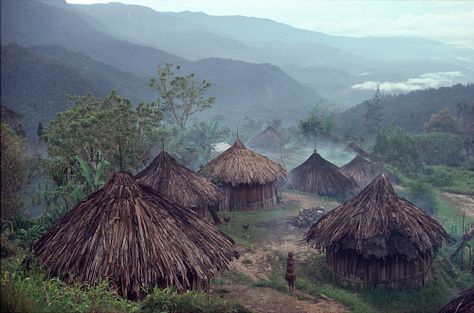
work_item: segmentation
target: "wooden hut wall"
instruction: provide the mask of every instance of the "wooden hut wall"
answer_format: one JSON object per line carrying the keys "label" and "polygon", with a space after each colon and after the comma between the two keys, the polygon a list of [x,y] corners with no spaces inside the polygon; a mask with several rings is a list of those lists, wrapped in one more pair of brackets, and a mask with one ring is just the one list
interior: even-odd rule
{"label": "wooden hut wall", "polygon": [[277,203],[277,189],[275,183],[267,183],[269,184],[257,185],[242,185],[234,186],[226,185],[222,188],[225,193],[225,201],[223,201],[221,206],[220,211],[253,210],[272,207]]}
{"label": "wooden hut wall", "polygon": [[420,287],[430,280],[431,276],[431,269],[432,261],[431,256],[425,255],[418,259],[410,261],[397,257],[392,257],[376,259],[376,258],[365,259],[352,250],[346,250],[336,253],[326,252],[326,260],[329,267],[341,282],[356,288],[375,287],[381,286],[388,287]]}

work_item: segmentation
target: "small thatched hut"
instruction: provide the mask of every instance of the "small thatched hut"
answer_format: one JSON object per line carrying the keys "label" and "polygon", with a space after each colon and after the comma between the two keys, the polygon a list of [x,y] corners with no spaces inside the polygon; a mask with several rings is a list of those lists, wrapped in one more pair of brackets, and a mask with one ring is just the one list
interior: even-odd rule
{"label": "small thatched hut", "polygon": [[252,148],[258,148],[267,150],[272,151],[281,151],[281,150],[285,144],[285,139],[283,135],[270,125],[264,130],[256,135],[250,140],[249,145]]}
{"label": "small thatched hut", "polygon": [[233,145],[219,156],[212,160],[201,169],[200,173],[213,181],[220,186],[225,192],[225,200],[221,207],[223,211],[236,210],[252,210],[270,207],[277,203],[277,191],[276,182],[281,178],[286,177],[286,171],[281,165],[272,161],[265,157],[246,148],[238,138]]}
{"label": "small thatched hut", "polygon": [[208,211],[211,211],[215,222],[218,218],[215,212],[219,210],[219,202],[224,200],[224,196],[217,186],[210,181],[182,165],[173,158],[169,153],[162,151],[158,155],[145,169],[136,175],[137,180],[150,186],[171,201],[193,210],[203,217],[208,218]]}
{"label": "small thatched hut", "polygon": [[454,299],[440,309],[439,313],[470,313],[474,312],[474,287],[470,287],[472,288],[466,290],[462,292]]}
{"label": "small thatched hut", "polygon": [[174,287],[180,290],[202,288],[219,271],[226,269],[233,258],[238,256],[232,239],[221,232],[213,225],[200,217],[191,210],[168,201],[147,185],[137,182],[130,173],[119,172],[103,187],[78,204],[52,227],[34,246],[34,251],[41,265],[49,268],[51,274],[60,278],[67,282],[81,282],[93,284],[105,279],[125,298],[136,299],[142,296],[142,290],[154,288]]}
{"label": "small thatched hut", "polygon": [[390,287],[407,286],[417,287],[422,285],[430,279],[432,259],[437,250],[448,236],[442,226],[432,217],[408,201],[397,196],[387,178],[383,175],[379,175],[360,193],[355,197],[329,212],[314,224],[306,234],[306,241],[316,248],[326,252],[326,261],[333,273],[343,282],[355,287],[376,286],[386,286]]}
{"label": "small thatched hut", "polygon": [[[369,183],[379,174],[381,169],[374,163],[359,155],[358,155],[349,162],[341,167],[342,172],[347,176],[353,178],[356,182],[359,188],[362,189]],[[400,179],[390,172],[385,170],[381,171],[389,178],[390,182],[396,184],[400,184]]]}
{"label": "small thatched hut", "polygon": [[357,154],[363,157],[369,157],[369,153],[358,145],[358,144],[352,141],[352,142],[349,143],[344,150],[348,152],[356,153]]}
{"label": "small thatched hut", "polygon": [[356,182],[351,178],[344,175],[339,167],[320,156],[315,149],[311,156],[302,164],[290,171],[288,186],[297,190],[327,196],[345,197],[353,192],[357,186]]}
{"label": "small thatched hut", "polygon": [[342,166],[341,169],[346,176],[351,177],[355,180],[359,187],[364,187],[373,180],[373,179],[377,174],[377,170],[373,163],[358,154],[357,156],[353,158],[350,162]]}

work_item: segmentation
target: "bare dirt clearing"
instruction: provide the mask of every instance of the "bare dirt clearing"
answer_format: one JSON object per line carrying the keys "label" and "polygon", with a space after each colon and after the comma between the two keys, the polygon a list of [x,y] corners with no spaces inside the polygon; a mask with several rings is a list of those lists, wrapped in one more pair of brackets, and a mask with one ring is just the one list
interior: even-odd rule
{"label": "bare dirt clearing", "polygon": [[286,202],[295,202],[300,208],[321,207],[327,210],[336,207],[338,203],[334,201],[327,200],[314,196],[307,194],[296,193],[285,191],[283,194],[283,200],[286,204]]}
{"label": "bare dirt clearing", "polygon": [[[227,288],[229,297],[236,299],[256,313],[335,313],[339,313],[348,312],[348,310],[342,305],[334,301],[324,298],[314,299],[309,296],[295,292],[294,296],[280,292],[270,288],[254,288],[242,285],[232,285]],[[295,296],[303,297],[308,300],[300,300]]]}

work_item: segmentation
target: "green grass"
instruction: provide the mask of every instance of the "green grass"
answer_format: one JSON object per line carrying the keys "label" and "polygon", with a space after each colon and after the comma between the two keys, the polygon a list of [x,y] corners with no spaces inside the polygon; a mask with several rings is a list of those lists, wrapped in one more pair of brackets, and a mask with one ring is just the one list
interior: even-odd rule
{"label": "green grass", "polygon": [[[317,263],[309,265],[304,263],[298,264],[297,271],[297,279],[295,283],[295,288],[318,299],[322,294],[339,302],[347,306],[352,312],[359,313],[377,313],[378,311],[368,303],[364,302],[358,295],[342,288],[336,286],[330,283],[330,275],[324,261],[324,256],[320,255],[316,255],[314,259]],[[285,262],[285,256],[279,253],[277,258],[272,259],[272,272],[268,279],[255,282],[251,285],[256,288],[262,287],[272,288],[287,293],[289,288],[284,280]],[[309,274],[309,272],[314,272],[315,268],[318,275],[322,273],[325,279],[316,278]],[[295,256],[297,260],[299,256],[297,253]],[[323,266],[322,272],[319,266]],[[314,267],[315,264],[319,265]]]}
{"label": "green grass", "polygon": [[26,270],[22,268],[21,263],[23,259],[22,255],[6,259],[2,259],[1,294],[1,312],[42,313],[57,313],[61,312],[74,313],[133,313],[137,312],[150,313],[237,313],[245,313],[250,312],[240,304],[234,301],[224,300],[217,296],[210,296],[201,292],[194,292],[178,293],[170,289],[155,290],[141,301],[134,302],[125,300],[109,288],[105,282],[95,286],[75,284],[70,285],[62,283],[58,278],[51,278],[37,268]]}
{"label": "green grass", "polygon": [[[221,214],[222,215],[231,218],[229,223],[225,223],[218,226],[225,233],[233,238],[236,243],[244,247],[250,248],[267,234],[270,223],[284,219],[289,212],[299,210],[295,207],[290,205],[281,205],[271,209],[252,211],[228,212]],[[249,228],[246,230],[241,226],[249,224]]]}
{"label": "green grass", "polygon": [[469,194],[474,195],[474,171],[461,167],[453,167],[437,165],[438,166],[425,166],[427,171],[434,174],[430,176],[426,176],[423,178],[429,182],[435,177],[441,176],[446,178],[439,182],[439,184],[435,181],[431,182],[439,187],[444,191],[455,193],[465,194]]}

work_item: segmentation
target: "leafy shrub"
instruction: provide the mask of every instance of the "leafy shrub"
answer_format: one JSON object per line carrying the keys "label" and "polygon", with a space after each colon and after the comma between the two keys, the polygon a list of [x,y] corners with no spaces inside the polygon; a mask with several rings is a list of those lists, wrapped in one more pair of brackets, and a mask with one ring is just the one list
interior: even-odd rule
{"label": "leafy shrub", "polygon": [[448,172],[440,168],[427,167],[423,167],[422,174],[425,181],[430,184],[437,187],[446,186],[452,185],[453,179],[452,175]]}
{"label": "leafy shrub", "polygon": [[416,143],[417,150],[420,157],[423,162],[434,165],[439,164],[453,166],[458,165],[463,159],[462,152],[461,150],[463,141],[461,137],[455,134],[440,132],[433,132],[429,133],[425,133],[412,136]]}
{"label": "leafy shrub", "polygon": [[428,212],[434,214],[436,210],[436,199],[435,194],[431,186],[423,182],[419,181],[414,181],[409,184],[408,189],[408,198],[414,203]]}

